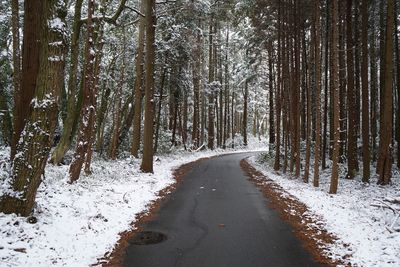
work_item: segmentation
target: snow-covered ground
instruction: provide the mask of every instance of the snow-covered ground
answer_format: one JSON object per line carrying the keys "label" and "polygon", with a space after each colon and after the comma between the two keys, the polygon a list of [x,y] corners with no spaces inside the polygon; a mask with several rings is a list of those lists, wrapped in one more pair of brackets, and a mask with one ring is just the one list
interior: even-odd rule
{"label": "snow-covered ground", "polygon": [[[36,224],[30,224],[22,217],[0,213],[0,266],[58,266],[79,267],[93,264],[106,253],[111,251],[119,238],[119,233],[129,229],[137,214],[143,212],[158,196],[158,192],[174,183],[173,170],[181,165],[204,157],[208,157],[233,151],[217,150],[213,151],[191,152],[177,151],[172,154],[158,157],[154,166],[154,174],[144,174],[139,171],[140,160],[130,158],[113,161],[95,159],[92,165],[93,173],[89,176],[82,175],[78,182],[72,185],[68,184],[68,166],[56,166],[48,165],[46,169],[45,180],[39,188],[34,216],[39,220]],[[0,150],[0,195],[2,195],[1,182],[7,174],[7,164],[5,160],[8,156],[8,150]],[[265,148],[265,143],[252,142],[247,150],[259,150]]]}
{"label": "snow-covered ground", "polygon": [[[338,194],[334,195],[328,194],[330,177],[330,170],[321,173],[319,188],[314,188],[311,183],[307,185],[299,179],[277,173],[265,161],[261,162],[259,158],[251,157],[248,161],[256,168],[278,184],[286,191],[308,206],[311,213],[324,220],[325,228],[339,238],[338,242],[328,248],[339,260],[343,255],[350,254],[349,262],[354,266],[400,266],[400,232],[390,232],[391,227],[396,217],[391,210],[372,206],[385,198],[395,198],[400,200],[400,175],[396,170],[393,177],[393,185],[384,187],[376,185],[376,176],[369,185],[361,183],[359,175],[355,180],[340,179],[339,184]],[[393,227],[400,227],[400,218]],[[390,204],[400,210],[400,205]],[[344,170],[341,170],[341,177],[344,177]],[[342,244],[349,244],[348,248]]]}

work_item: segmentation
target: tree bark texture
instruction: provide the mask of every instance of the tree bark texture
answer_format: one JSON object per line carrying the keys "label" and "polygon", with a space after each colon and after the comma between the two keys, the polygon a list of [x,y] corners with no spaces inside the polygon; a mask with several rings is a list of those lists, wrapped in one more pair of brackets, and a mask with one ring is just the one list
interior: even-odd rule
{"label": "tree bark texture", "polygon": [[153,139],[154,103],[154,74],[155,52],[155,29],[156,23],[155,4],[155,0],[147,0],[145,4],[146,26],[146,44],[145,67],[145,102],[144,127],[143,150],[143,157],[141,165],[141,170],[148,173],[153,171]]}
{"label": "tree bark texture", "polygon": [[[37,190],[41,182],[44,174],[44,170],[53,141],[53,136],[57,121],[60,94],[62,87],[64,75],[65,57],[65,48],[66,30],[64,21],[66,13],[65,6],[59,5],[59,1],[53,0],[43,1],[38,11],[41,15],[39,21],[36,21],[41,37],[40,55],[38,69],[39,71],[35,85],[34,97],[29,106],[31,111],[21,135],[21,140],[18,144],[13,162],[13,170],[11,175],[8,180],[9,190],[8,194],[2,196],[0,203],[0,211],[6,213],[16,213],[23,216],[28,216],[31,212],[33,208]],[[23,64],[28,64],[26,57]],[[26,10],[27,14],[34,9]],[[32,26],[25,24],[24,28]],[[33,56],[31,60],[37,60]]]}

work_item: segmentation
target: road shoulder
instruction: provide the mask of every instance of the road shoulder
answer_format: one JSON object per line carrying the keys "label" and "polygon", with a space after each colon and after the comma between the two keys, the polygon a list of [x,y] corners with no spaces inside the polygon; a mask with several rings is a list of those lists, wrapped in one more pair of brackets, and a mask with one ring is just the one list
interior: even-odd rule
{"label": "road shoulder", "polygon": [[296,237],[300,239],[305,249],[309,251],[317,263],[324,264],[331,266],[343,265],[345,261],[346,257],[342,260],[344,261],[334,260],[330,257],[331,253],[327,248],[329,244],[333,244],[337,239],[334,235],[328,232],[323,226],[318,218],[308,210],[307,206],[285,191],[276,183],[257,170],[245,159],[241,160],[241,167],[245,172],[249,178],[259,189],[269,201],[270,207],[278,211],[281,218],[289,223],[293,227]]}

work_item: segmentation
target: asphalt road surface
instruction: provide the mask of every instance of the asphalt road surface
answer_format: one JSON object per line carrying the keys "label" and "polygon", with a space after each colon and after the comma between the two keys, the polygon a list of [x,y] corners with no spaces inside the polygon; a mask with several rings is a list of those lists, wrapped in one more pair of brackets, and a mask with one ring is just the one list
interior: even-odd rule
{"label": "asphalt road surface", "polygon": [[240,160],[252,154],[245,153],[221,156],[200,162],[185,176],[183,182],[161,207],[155,219],[144,226],[144,230],[165,234],[165,237],[156,235],[162,242],[154,244],[139,245],[140,241],[154,236],[136,236],[130,242],[123,266],[137,267],[170,266],[195,267],[246,267],[271,266],[275,267],[284,266],[292,267],[297,266],[323,266],[316,263],[294,235],[291,227],[279,218],[278,213],[267,206],[268,201],[256,187],[249,180],[240,167]]}

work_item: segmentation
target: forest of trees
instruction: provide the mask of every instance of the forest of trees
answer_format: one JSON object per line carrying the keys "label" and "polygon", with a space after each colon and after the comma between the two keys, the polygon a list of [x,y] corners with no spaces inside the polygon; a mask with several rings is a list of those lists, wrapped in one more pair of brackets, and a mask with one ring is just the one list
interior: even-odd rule
{"label": "forest of trees", "polygon": [[0,145],[10,148],[10,168],[8,177],[1,177],[5,194],[0,197],[0,212],[29,215],[33,207],[37,189],[42,181],[46,164],[68,164],[70,183],[78,181],[82,170],[89,175],[93,156],[113,160],[131,155],[142,160],[141,171],[152,172],[154,154],[170,152],[179,148],[187,150],[226,148],[248,145],[249,135],[259,138],[267,138],[275,171],[288,172],[318,187],[321,168],[332,170],[330,193],[337,193],[339,179],[353,179],[360,175],[362,182],[390,185],[394,168],[400,168],[400,53],[399,38],[400,6],[396,0],[224,0],[9,0],[0,0]]}

